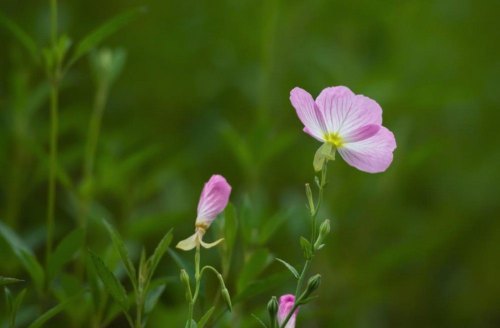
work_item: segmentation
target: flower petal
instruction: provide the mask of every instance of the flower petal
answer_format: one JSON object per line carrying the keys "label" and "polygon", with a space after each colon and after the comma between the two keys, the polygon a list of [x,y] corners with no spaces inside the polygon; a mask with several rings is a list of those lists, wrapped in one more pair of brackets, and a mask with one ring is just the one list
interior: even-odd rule
{"label": "flower petal", "polygon": [[364,140],[369,138],[373,136],[380,130],[381,126],[382,125],[371,124],[369,124],[348,132],[347,134],[342,136],[343,142],[348,143],[356,142]]}
{"label": "flower petal", "polygon": [[188,251],[196,247],[198,242],[197,239],[199,238],[198,233],[197,231],[196,233],[189,237],[179,242],[175,247],[185,251]]}
{"label": "flower petal", "polygon": [[202,241],[204,240],[200,239],[200,241],[201,245],[205,248],[211,248],[217,245],[223,241],[225,239],[223,238],[220,239],[216,241],[211,243],[206,243]]}
{"label": "flower petal", "polygon": [[227,205],[231,191],[231,187],[223,176],[219,175],[213,175],[205,185],[202,191],[198,205],[196,224],[203,223],[209,226],[217,216],[219,214],[224,210]]}
{"label": "flower petal", "polygon": [[333,87],[324,89],[315,101],[323,115],[326,126],[329,133],[339,133],[342,137],[359,128],[369,124],[382,125],[382,109],[375,101],[365,96],[353,94],[351,90],[346,87]]}
{"label": "flower petal", "polygon": [[[295,300],[295,296],[291,294],[287,294],[280,297],[279,306],[277,316],[278,322],[280,326],[285,320],[288,315],[293,308]],[[286,328],[295,328],[296,317],[298,312],[298,308],[293,314],[287,323],[285,327]]]}
{"label": "flower petal", "polygon": [[336,87],[330,87],[323,89],[315,101],[319,109],[323,116],[326,127],[329,133],[333,133],[338,132],[344,113],[349,107],[349,102],[345,102],[355,95],[350,89],[344,86],[338,86]]}
{"label": "flower petal", "polygon": [[305,126],[304,131],[320,141],[324,141],[324,135],[326,132],[326,127],[323,118],[312,97],[308,92],[298,87],[296,87],[290,91],[290,100],[299,118],[304,125]]}
{"label": "flower petal", "polygon": [[371,137],[357,142],[346,143],[340,148],[338,150],[343,159],[350,165],[362,171],[370,173],[376,173],[385,171],[389,166],[393,159],[393,152],[396,147],[396,143],[393,133],[386,128],[381,126],[378,132]]}

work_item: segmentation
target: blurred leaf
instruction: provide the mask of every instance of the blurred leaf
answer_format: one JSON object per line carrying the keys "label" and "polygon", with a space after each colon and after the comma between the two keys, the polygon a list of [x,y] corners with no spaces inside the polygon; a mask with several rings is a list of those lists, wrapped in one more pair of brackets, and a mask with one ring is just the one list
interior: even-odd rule
{"label": "blurred leaf", "polygon": [[164,291],[166,287],[164,284],[155,287],[151,289],[148,293],[145,301],[144,310],[145,314],[148,314],[152,312],[156,305],[160,297]]}
{"label": "blurred leaf", "polygon": [[311,244],[305,237],[301,236],[300,239],[300,244],[303,251],[303,254],[306,259],[310,259],[312,256],[312,248]]}
{"label": "blurred leaf", "polygon": [[297,270],[290,264],[283,260],[279,258],[275,258],[275,260],[276,260],[283,264],[294,276],[297,280],[299,278],[299,274]]}
{"label": "blurred leaf", "polygon": [[284,223],[287,218],[287,217],[284,213],[280,212],[275,215],[269,219],[265,221],[265,222],[260,230],[259,228],[259,243],[262,245],[266,244],[269,240],[278,230],[280,226]]}
{"label": "blurred leaf", "polygon": [[242,269],[239,274],[239,277],[237,283],[237,288],[238,292],[241,292],[267,267],[272,260],[270,253],[265,249],[259,249],[252,253],[249,257],[245,262]]}
{"label": "blurred leaf", "polygon": [[16,323],[17,313],[18,313],[22,303],[24,299],[28,289],[24,289],[16,296],[11,309],[10,320],[12,327],[16,327]]}
{"label": "blurred leaf", "polygon": [[123,240],[119,234],[114,228],[107,220],[103,219],[102,221],[107,229],[112,241],[115,248],[117,250],[124,265],[130,280],[135,289],[137,286],[137,280],[136,271],[134,266],[130,258],[127,250],[124,244]]}
{"label": "blurred leaf", "polygon": [[237,219],[235,207],[232,203],[228,203],[228,204],[224,212],[224,238],[225,240],[224,247],[230,250],[233,248],[236,239],[237,231]]}
{"label": "blurred leaf", "polygon": [[35,41],[16,23],[10,19],[6,16],[0,11],[0,25],[2,25],[13,34],[16,39],[24,46],[31,56],[37,63],[39,60],[39,51]]}
{"label": "blurred leaf", "polygon": [[0,286],[2,286],[15,283],[22,282],[24,281],[22,280],[8,277],[0,276]]}
{"label": "blurred leaf", "polygon": [[9,245],[16,256],[20,261],[29,273],[34,282],[36,288],[39,292],[42,290],[44,282],[44,272],[42,267],[37,260],[34,254],[14,232],[7,226],[2,222],[0,222],[0,233],[4,238]]}
{"label": "blurred leaf", "polygon": [[263,279],[253,281],[242,291],[237,294],[233,299],[233,304],[240,302],[260,294],[275,287],[283,284],[283,281],[287,279],[289,274],[284,272],[270,275]]}
{"label": "blurred leaf", "polygon": [[82,247],[84,240],[84,233],[83,229],[79,228],[74,230],[69,234],[59,243],[54,252],[50,254],[48,266],[48,276],[53,279],[59,272],[64,265],[69,262],[76,252]]}
{"label": "blurred leaf", "polygon": [[243,169],[248,172],[253,171],[253,166],[255,163],[252,153],[251,149],[246,141],[242,136],[242,134],[235,129],[229,124],[225,124],[221,130],[222,135],[237,159]]}
{"label": "blurred leaf", "polygon": [[118,280],[113,273],[104,263],[101,258],[91,251],[89,249],[89,253],[97,273],[108,290],[111,295],[125,312],[128,308],[128,299],[127,294],[123,286]]}
{"label": "blurred leaf", "polygon": [[266,324],[262,321],[259,317],[252,313],[251,315],[262,327],[267,328]]}
{"label": "blurred leaf", "polygon": [[161,259],[164,255],[168,248],[173,238],[173,229],[170,229],[165,235],[159,243],[156,248],[152,256],[148,259],[149,267],[149,277],[150,279],[153,275]]}
{"label": "blurred leaf", "polygon": [[53,307],[37,318],[28,328],[38,328],[43,326],[47,321],[51,319],[60,312],[65,309],[65,307],[75,298],[71,298]]}
{"label": "blurred leaf", "polygon": [[180,269],[184,269],[187,271],[191,271],[187,269],[192,269],[192,266],[186,264],[182,259],[173,249],[169,248],[168,249],[167,251],[172,258],[177,264]]}
{"label": "blurred leaf", "polygon": [[75,63],[78,59],[87,53],[105,39],[116,32],[129,23],[145,12],[145,7],[140,7],[122,13],[115,16],[111,18],[96,29],[91,32],[78,43],[72,57],[69,61],[68,66],[70,66]]}
{"label": "blurred leaf", "polygon": [[191,322],[186,323],[185,327],[188,328],[198,328],[197,325],[197,323],[193,320],[191,320]]}
{"label": "blurred leaf", "polygon": [[[13,301],[13,297],[11,291],[6,287],[4,287],[4,289],[6,305],[7,310],[6,311],[10,319],[12,317]],[[13,326],[11,320],[10,322],[10,326]]]}
{"label": "blurred leaf", "polygon": [[202,317],[198,322],[198,328],[203,328],[206,324],[212,315],[215,309],[215,306],[212,306]]}

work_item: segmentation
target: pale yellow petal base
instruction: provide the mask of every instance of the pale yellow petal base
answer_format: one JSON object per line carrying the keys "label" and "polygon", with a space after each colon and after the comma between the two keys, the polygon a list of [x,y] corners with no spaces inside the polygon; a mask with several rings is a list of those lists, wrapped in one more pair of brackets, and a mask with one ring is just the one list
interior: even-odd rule
{"label": "pale yellow petal base", "polygon": [[207,243],[203,242],[202,238],[204,233],[202,231],[198,230],[193,234],[193,235],[179,242],[176,246],[176,248],[186,251],[192,250],[196,247],[200,246],[200,245],[205,248],[211,248],[217,245],[224,240],[223,238],[211,243]]}

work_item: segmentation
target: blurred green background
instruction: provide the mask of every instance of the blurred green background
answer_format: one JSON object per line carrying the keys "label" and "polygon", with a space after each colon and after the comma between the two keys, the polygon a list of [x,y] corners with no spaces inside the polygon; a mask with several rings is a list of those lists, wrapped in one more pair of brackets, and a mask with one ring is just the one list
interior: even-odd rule
{"label": "blurred green background", "polygon": [[[76,41],[112,15],[132,7],[147,6],[147,12],[101,45],[126,50],[127,58],[123,71],[112,88],[103,119],[95,166],[89,248],[102,251],[111,242],[96,218],[107,217],[120,231],[138,259],[140,244],[151,250],[169,227],[175,227],[174,243],[192,233],[198,197],[204,182],[214,173],[224,174],[233,187],[232,199],[240,222],[239,257],[233,261],[243,265],[246,252],[263,248],[299,267],[302,259],[298,238],[309,233],[303,185],[313,181],[312,157],[319,144],[305,133],[288,99],[290,90],[297,85],[316,95],[326,86],[345,85],[378,101],[384,110],[384,125],[394,132],[398,145],[392,166],[384,174],[370,175],[350,167],[340,159],[331,164],[324,211],[319,218],[331,218],[334,227],[326,248],[316,256],[312,269],[324,276],[318,300],[299,312],[298,327],[500,327],[500,169],[500,142],[498,126],[500,119],[500,78],[498,5],[497,1],[449,0],[370,1],[284,0],[250,1],[60,1],[60,30]],[[0,28],[0,218],[15,230],[43,259],[49,124],[48,94],[45,76],[9,32]],[[69,72],[62,85],[60,107],[60,163],[68,181],[58,181],[56,224],[57,241],[77,225],[75,193],[82,178],[82,161],[96,86],[86,57]],[[49,1],[1,0],[0,11],[19,24],[43,46],[49,43]],[[257,327],[250,313],[264,316],[268,297],[294,291],[293,277],[289,276],[237,306],[233,317],[226,317],[227,326]],[[182,326],[186,309],[180,285],[168,287],[151,319],[151,327]],[[29,280],[5,242],[0,239],[0,274]],[[170,257],[165,258],[159,271],[177,277],[178,268]],[[220,268],[216,249],[204,252],[202,259]],[[286,270],[272,262],[259,274],[260,278]],[[193,254],[178,254],[188,262]],[[273,229],[272,237],[258,237]],[[34,295],[25,303],[37,303]],[[115,327],[126,324],[118,319]]]}

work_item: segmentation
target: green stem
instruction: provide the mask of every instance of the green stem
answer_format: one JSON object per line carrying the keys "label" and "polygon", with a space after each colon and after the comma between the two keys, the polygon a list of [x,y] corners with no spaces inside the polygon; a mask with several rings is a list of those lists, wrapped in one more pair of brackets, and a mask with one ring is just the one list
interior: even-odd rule
{"label": "green stem", "polygon": [[196,302],[199,292],[201,276],[200,267],[200,247],[198,244],[196,248],[195,259],[195,290],[194,294],[189,303],[188,314],[188,320],[186,326],[187,327],[191,328],[191,324],[193,320],[194,305]]}
{"label": "green stem", "polygon": [[51,39],[53,46],[55,46],[57,41],[58,20],[58,9],[57,0],[52,0],[50,1],[51,15]]}
{"label": "green stem", "polygon": [[56,195],[56,178],[57,158],[58,146],[57,148],[58,130],[58,93],[59,93],[57,81],[54,81],[51,86],[50,107],[50,118],[51,122],[50,133],[50,149],[49,172],[48,195],[47,220],[46,256],[47,262],[52,249],[54,230],[54,214]]}
{"label": "green stem", "polygon": [[298,307],[301,300],[302,290],[307,273],[311,265],[312,259],[316,250],[315,250],[314,246],[317,235],[317,221],[316,219],[323,199],[324,187],[326,186],[327,174],[327,167],[328,161],[325,161],[322,169],[321,178],[318,188],[319,190],[318,195],[318,199],[315,207],[311,212],[311,241],[310,239],[311,246],[311,250],[312,256],[305,261],[304,265],[298,280],[295,292],[295,300],[294,305],[292,309],[284,320],[279,327],[284,328],[292,316],[295,311]]}
{"label": "green stem", "polygon": [[[60,63],[56,63],[53,71],[49,73],[49,78],[51,83],[50,106],[50,122],[51,120],[50,133],[49,177],[48,186],[47,215],[47,227],[46,250],[46,263],[52,250],[54,230],[54,218],[56,195],[56,180],[57,158],[58,148],[57,150],[58,128],[58,109],[59,87],[59,73]],[[55,48],[57,43],[57,24],[58,19],[57,0],[51,0],[51,35],[52,47]]]}

